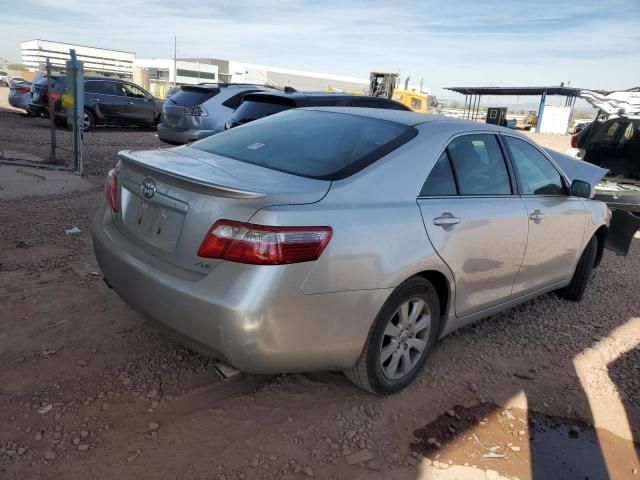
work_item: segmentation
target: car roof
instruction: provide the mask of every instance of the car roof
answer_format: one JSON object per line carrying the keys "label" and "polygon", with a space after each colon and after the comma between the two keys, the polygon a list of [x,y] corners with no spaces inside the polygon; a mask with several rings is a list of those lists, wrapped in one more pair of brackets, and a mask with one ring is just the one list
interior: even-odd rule
{"label": "car roof", "polygon": [[477,122],[469,120],[465,120],[439,115],[426,114],[408,111],[372,108],[350,107],[307,107],[303,110],[323,111],[353,115],[395,122],[409,126],[438,122],[449,123],[452,127],[456,126],[465,131],[473,130],[514,132],[514,130],[491,124]]}
{"label": "car roof", "polygon": [[[337,92],[309,91],[299,92],[301,91],[276,91],[272,92],[255,92],[251,94],[251,97],[256,99],[260,97],[278,97],[296,100],[304,100],[312,98],[315,99],[328,99],[361,98],[369,98],[369,97],[360,95]],[[383,98],[385,100],[389,99]]]}

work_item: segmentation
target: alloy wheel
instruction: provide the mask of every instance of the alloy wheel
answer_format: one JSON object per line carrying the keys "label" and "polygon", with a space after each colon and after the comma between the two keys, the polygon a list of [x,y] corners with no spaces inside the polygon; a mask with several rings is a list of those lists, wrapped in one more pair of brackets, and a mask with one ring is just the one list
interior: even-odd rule
{"label": "alloy wheel", "polygon": [[391,317],[384,331],[380,349],[379,361],[382,371],[387,378],[394,380],[399,379],[409,374],[425,353],[432,323],[429,305],[421,298],[413,298],[404,302]]}

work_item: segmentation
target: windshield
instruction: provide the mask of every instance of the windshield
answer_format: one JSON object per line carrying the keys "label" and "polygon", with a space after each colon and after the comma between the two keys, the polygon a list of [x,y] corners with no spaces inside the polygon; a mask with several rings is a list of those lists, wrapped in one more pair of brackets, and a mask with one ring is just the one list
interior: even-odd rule
{"label": "windshield", "polygon": [[365,167],[416,136],[417,131],[410,127],[392,122],[347,114],[305,110],[291,109],[286,111],[210,137],[192,144],[193,148],[296,175],[313,178],[332,180],[346,177]]}

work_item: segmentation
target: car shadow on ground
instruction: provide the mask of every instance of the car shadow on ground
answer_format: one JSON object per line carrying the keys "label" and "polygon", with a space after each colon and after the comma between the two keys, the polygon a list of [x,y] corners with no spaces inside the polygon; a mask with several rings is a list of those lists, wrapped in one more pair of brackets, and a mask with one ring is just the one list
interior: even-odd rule
{"label": "car shadow on ground", "polygon": [[[491,443],[476,448],[486,457],[475,458],[482,467],[522,478],[542,479],[553,478],[632,478],[640,470],[639,449],[627,440],[640,438],[640,396],[637,369],[640,364],[640,349],[637,340],[637,330],[640,325],[640,307],[636,300],[622,298],[618,303],[609,302],[605,308],[601,300],[607,286],[612,295],[627,296],[623,287],[628,280],[617,276],[622,269],[616,267],[623,259],[609,254],[607,267],[596,270],[582,303],[568,304],[553,294],[548,294],[515,309],[461,330],[451,341],[473,338],[474,332],[500,328],[500,322],[516,337],[526,338],[536,329],[545,340],[532,348],[524,342],[501,344],[475,344],[474,348],[492,348],[492,357],[505,359],[503,374],[510,373],[517,382],[491,381],[490,396],[495,404],[478,408],[449,410],[455,416],[441,415],[436,421],[415,432],[420,440],[411,447],[432,460],[437,455],[454,458],[471,458],[460,455],[461,439],[466,438],[472,444],[482,436],[492,436],[485,420],[505,411],[503,407],[518,398],[526,411],[523,429],[527,431],[522,450],[524,460],[519,466],[516,458],[520,449],[517,441],[518,421],[510,414],[499,422],[511,425],[503,433],[504,439],[513,441],[506,449],[490,451]],[[520,347],[542,358],[543,367],[528,370],[513,347]],[[479,360],[467,373],[478,386],[492,375]],[[476,396],[472,393],[463,398],[456,398],[451,405],[473,405]],[[617,425],[613,433],[627,438],[623,439],[605,430],[593,430],[592,425]],[[593,386],[611,384],[605,396]],[[550,398],[551,391],[563,392],[563,398]],[[564,310],[565,314],[554,318],[549,312]],[[544,368],[544,357],[548,357],[551,363]],[[552,416],[536,413],[552,411]],[[636,256],[640,242],[635,240]],[[612,418],[616,409],[622,413]],[[443,474],[435,478],[452,478]],[[432,443],[434,439],[438,442],[437,449]],[[539,328],[532,326],[541,321]],[[432,478],[419,475],[419,479]],[[557,361],[561,351],[562,361]],[[496,370],[495,363],[489,370]]]}

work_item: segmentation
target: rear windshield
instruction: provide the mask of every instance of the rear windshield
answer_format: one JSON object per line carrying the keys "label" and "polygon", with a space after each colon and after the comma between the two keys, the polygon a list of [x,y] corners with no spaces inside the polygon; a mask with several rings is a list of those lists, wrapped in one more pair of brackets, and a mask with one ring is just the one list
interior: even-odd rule
{"label": "rear windshield", "polygon": [[167,100],[167,102],[182,106],[192,106],[199,105],[218,94],[221,89],[208,89],[192,87],[182,87]]}
{"label": "rear windshield", "polygon": [[[52,91],[57,92],[61,92],[61,93],[65,91],[65,85],[66,77],[62,76],[52,76]],[[34,83],[40,88],[47,89],[48,87],[48,76],[44,76]]]}
{"label": "rear windshield", "polygon": [[393,122],[347,114],[308,110],[290,109],[284,112],[229,130],[194,143],[190,147],[272,169],[305,177],[329,180],[337,180],[353,174],[407,142],[418,133],[414,128]]}
{"label": "rear windshield", "polygon": [[247,123],[294,107],[294,102],[284,99],[280,102],[272,101],[265,101],[245,100],[235,111],[231,117],[231,121],[239,123]]}

